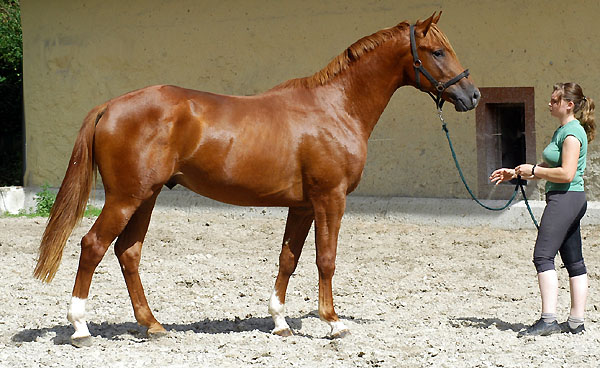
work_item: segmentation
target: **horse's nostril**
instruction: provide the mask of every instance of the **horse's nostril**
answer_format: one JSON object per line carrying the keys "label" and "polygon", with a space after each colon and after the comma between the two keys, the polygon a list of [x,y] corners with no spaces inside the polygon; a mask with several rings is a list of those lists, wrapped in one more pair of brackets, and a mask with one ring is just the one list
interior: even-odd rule
{"label": "horse's nostril", "polygon": [[474,104],[478,104],[477,103],[481,97],[481,94],[479,90],[477,89],[476,89],[473,94],[472,100]]}

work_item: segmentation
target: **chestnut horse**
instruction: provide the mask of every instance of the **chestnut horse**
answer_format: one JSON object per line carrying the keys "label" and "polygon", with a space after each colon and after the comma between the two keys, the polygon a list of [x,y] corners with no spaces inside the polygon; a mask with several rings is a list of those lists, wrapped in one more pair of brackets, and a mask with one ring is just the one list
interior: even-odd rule
{"label": "chestnut horse", "polygon": [[[279,261],[279,270],[269,304],[269,311],[274,321],[273,333],[284,336],[293,334],[284,317],[285,296],[289,280],[296,267],[309,229],[315,223],[317,264],[319,280],[319,316],[331,326],[331,337],[342,336],[349,331],[334,310],[332,289],[338,234],[348,195],[357,187],[365,164],[369,136],[395,90],[404,85],[418,86],[421,91],[437,93],[459,111],[472,110],[481,95],[461,66],[448,40],[437,26],[440,14],[411,25],[404,22],[358,40],[313,76],[288,81],[256,96],[228,96],[164,85],[148,87],[122,95],[92,109],[84,120],[41,242],[35,277],[50,283],[57,271],[66,241],[86,207],[96,168],[102,176],[105,193],[105,204],[95,223],[81,241],[81,254],[67,317],[74,326],[73,342],[90,341],[85,316],[85,306],[94,271],[112,242],[126,283],[137,322],[146,327],[149,337],[167,333],[149,309],[138,271],[142,246],[156,200],[163,186],[172,187],[179,184],[199,194],[226,203],[245,206],[280,206],[289,208]],[[433,81],[453,81],[453,85],[436,88]],[[429,78],[419,81],[419,67],[429,72]],[[411,30],[415,51],[421,59],[411,52]]]}

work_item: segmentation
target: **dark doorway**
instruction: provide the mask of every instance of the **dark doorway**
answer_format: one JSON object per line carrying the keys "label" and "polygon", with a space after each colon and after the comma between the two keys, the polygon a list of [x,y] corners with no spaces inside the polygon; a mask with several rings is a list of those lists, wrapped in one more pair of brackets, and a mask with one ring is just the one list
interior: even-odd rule
{"label": "dark doorway", "polygon": [[[496,130],[495,136],[497,140],[496,144],[501,163],[501,167],[512,168],[526,162],[526,145],[525,134],[524,105],[520,103],[514,104],[489,104],[490,111],[495,120]],[[510,182],[516,184],[516,179]]]}
{"label": "dark doorway", "polygon": [[[502,167],[507,168],[513,168],[522,163],[535,163],[536,159],[535,140],[535,124],[534,91],[533,87],[481,87],[482,98],[476,110],[476,119],[479,197],[491,199],[507,199],[513,194],[514,186],[507,182],[497,186],[489,182],[489,176],[494,170]],[[532,185],[526,192],[531,192],[536,187]]]}

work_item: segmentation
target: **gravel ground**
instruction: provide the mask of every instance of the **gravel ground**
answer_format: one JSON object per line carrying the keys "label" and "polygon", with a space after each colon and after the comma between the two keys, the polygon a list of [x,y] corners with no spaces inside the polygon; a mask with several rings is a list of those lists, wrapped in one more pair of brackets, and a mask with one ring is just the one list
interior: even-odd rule
{"label": "gravel ground", "polygon": [[[490,228],[426,226],[369,215],[347,214],[342,224],[334,285],[335,309],[352,332],[347,338],[328,340],[329,327],[317,317],[318,292],[313,233],[309,235],[300,264],[290,283],[286,307],[287,319],[296,335],[286,338],[269,334],[274,325],[266,308],[278,268],[277,263],[285,216],[224,210],[205,211],[162,209],[155,211],[146,241],[140,268],[150,307],[169,333],[164,338],[147,340],[144,329],[136,324],[118,262],[110,250],[98,268],[93,281],[87,308],[92,347],[76,349],[68,340],[73,330],[65,317],[79,257],[79,241],[94,221],[86,218],[75,230],[66,247],[61,268],[52,284],[42,284],[32,278],[37,248],[47,220],[0,217],[0,306],[0,367],[190,367],[286,367],[513,367],[534,366],[561,367],[598,367],[600,356],[600,293],[598,289],[600,262],[600,227],[589,225],[582,229],[590,282],[585,334],[579,335],[561,334],[535,338],[516,338],[517,331],[536,320],[539,314],[539,295],[531,257],[536,230],[507,231]],[[569,308],[568,278],[565,269],[559,270],[559,320],[565,322]]]}

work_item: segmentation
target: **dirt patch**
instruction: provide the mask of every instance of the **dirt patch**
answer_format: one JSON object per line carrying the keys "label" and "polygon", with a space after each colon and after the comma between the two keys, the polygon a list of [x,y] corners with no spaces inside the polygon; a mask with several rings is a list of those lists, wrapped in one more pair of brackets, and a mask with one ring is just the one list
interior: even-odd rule
{"label": "dirt patch", "polygon": [[[286,306],[287,320],[297,335],[285,339],[269,334],[274,325],[266,309],[277,271],[277,261],[286,218],[259,213],[248,217],[244,212],[222,209],[208,212],[161,209],[155,212],[145,244],[140,271],[150,306],[169,333],[164,339],[148,340],[142,328],[136,324],[122,275],[111,248],[95,273],[87,309],[93,347],[77,349],[68,343],[73,330],[65,317],[79,257],[79,241],[94,221],[87,218],[76,228],[66,247],[61,267],[53,283],[45,286],[32,277],[39,241],[46,219],[0,218],[0,306],[0,367],[72,366],[77,367],[117,366],[138,367],[159,366],[280,367],[284,366],[369,367],[427,366],[468,367],[567,366],[596,367],[600,356],[600,294],[598,287],[600,264],[600,226],[583,227],[584,249],[590,280],[585,334],[576,336],[565,333],[543,338],[516,338],[517,331],[538,319],[539,297],[531,256],[536,230],[511,231],[486,228],[424,226],[367,215],[347,214],[341,228],[334,288],[336,310],[352,333],[344,339],[328,340],[329,327],[318,318],[314,234],[310,234],[297,270],[290,282]],[[560,270],[559,320],[565,322],[569,309],[568,278],[565,269]]]}

